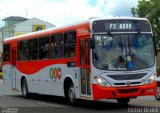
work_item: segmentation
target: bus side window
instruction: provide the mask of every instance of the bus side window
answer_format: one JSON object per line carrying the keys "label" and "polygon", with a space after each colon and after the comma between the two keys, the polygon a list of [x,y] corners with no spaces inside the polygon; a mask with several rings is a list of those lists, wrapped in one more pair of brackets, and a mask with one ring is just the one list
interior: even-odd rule
{"label": "bus side window", "polygon": [[18,44],[18,60],[20,61],[24,61],[28,59],[28,40],[23,40],[25,41],[20,41]]}
{"label": "bus side window", "polygon": [[10,60],[10,44],[5,44],[4,47],[4,57],[3,55],[4,62],[9,62]]}
{"label": "bus side window", "polygon": [[29,40],[29,55],[28,56],[29,60],[37,60],[38,58],[38,39],[33,39]]}
{"label": "bus side window", "polygon": [[43,37],[39,39],[39,59],[48,59],[49,57],[49,36],[45,36],[47,37]]}
{"label": "bus side window", "polygon": [[76,41],[76,32],[74,31],[69,31],[71,32],[66,32],[64,35],[64,54],[65,58],[71,58],[75,57],[75,53]]}
{"label": "bus side window", "polygon": [[57,58],[62,58],[63,54],[63,50],[62,52],[63,48],[63,34],[55,34],[51,36],[51,43],[50,52],[50,56],[52,59]]}

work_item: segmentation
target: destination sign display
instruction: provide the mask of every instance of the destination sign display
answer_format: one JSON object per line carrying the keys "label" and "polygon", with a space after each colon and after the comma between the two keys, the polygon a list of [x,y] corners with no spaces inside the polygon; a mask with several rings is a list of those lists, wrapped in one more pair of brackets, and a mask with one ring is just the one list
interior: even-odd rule
{"label": "destination sign display", "polygon": [[135,29],[136,30],[137,29],[138,30],[140,26],[138,25],[140,24],[126,23],[105,23],[105,29],[108,30],[128,30]]}
{"label": "destination sign display", "polygon": [[97,32],[109,32],[107,31],[114,32],[137,32],[135,31],[144,32],[151,32],[151,29],[149,24],[148,21],[142,20],[98,20],[93,22],[93,27],[92,27],[94,32],[96,33]]}

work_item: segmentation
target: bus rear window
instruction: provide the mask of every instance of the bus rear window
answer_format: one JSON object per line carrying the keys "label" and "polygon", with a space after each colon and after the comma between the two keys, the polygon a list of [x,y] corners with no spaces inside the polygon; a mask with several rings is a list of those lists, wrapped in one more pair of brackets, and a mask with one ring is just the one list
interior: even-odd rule
{"label": "bus rear window", "polygon": [[5,44],[4,47],[4,62],[9,62],[10,60],[10,44]]}

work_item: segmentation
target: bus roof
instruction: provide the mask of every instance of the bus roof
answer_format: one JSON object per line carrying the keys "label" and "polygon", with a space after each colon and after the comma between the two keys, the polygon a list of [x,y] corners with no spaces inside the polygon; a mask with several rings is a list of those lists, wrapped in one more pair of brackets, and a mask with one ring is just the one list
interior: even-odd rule
{"label": "bus roof", "polygon": [[145,18],[141,18],[133,17],[110,17],[108,18],[91,18],[88,20],[72,24],[63,26],[56,27],[50,28],[43,30],[35,32],[28,33],[23,35],[11,37],[4,40],[4,42],[11,42],[9,41],[20,39],[24,37],[28,37],[41,34],[46,34],[46,36],[48,32],[49,33],[53,31],[62,29],[66,29],[71,27],[71,28],[75,26],[87,24],[91,23],[90,24],[90,26],[92,22],[98,20],[116,20],[120,19],[133,20],[144,20],[149,21]]}
{"label": "bus roof", "polygon": [[88,23],[89,25],[89,22],[88,21],[85,21],[81,22],[68,25],[62,26],[61,26],[50,28],[43,30],[35,32],[33,32],[21,35],[12,37],[5,39],[4,38],[4,42],[8,42],[14,40],[20,39],[24,37],[36,36],[40,34],[42,34],[46,35],[50,33],[51,32],[58,30],[64,29],[68,29],[73,30],[72,28],[73,28],[80,25],[84,25]]}
{"label": "bus roof", "polygon": [[132,17],[110,17],[106,18],[92,18],[94,19],[90,18],[93,20],[110,20],[119,19],[123,19],[136,20],[148,20],[146,18]]}
{"label": "bus roof", "polygon": [[142,20],[149,21],[145,18],[133,17],[110,17],[106,18],[91,18],[90,21],[91,22],[98,20],[123,20],[121,19],[128,20]]}

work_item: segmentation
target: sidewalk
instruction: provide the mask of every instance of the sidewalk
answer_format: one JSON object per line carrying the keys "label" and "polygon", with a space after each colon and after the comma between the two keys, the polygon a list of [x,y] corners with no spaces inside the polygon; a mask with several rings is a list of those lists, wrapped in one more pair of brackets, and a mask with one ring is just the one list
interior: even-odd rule
{"label": "sidewalk", "polygon": [[0,86],[3,86],[3,79],[0,79]]}
{"label": "sidewalk", "polygon": [[11,89],[11,87],[6,87],[4,83],[3,84],[3,79],[0,79],[0,95],[21,95],[21,92],[16,92]]}

